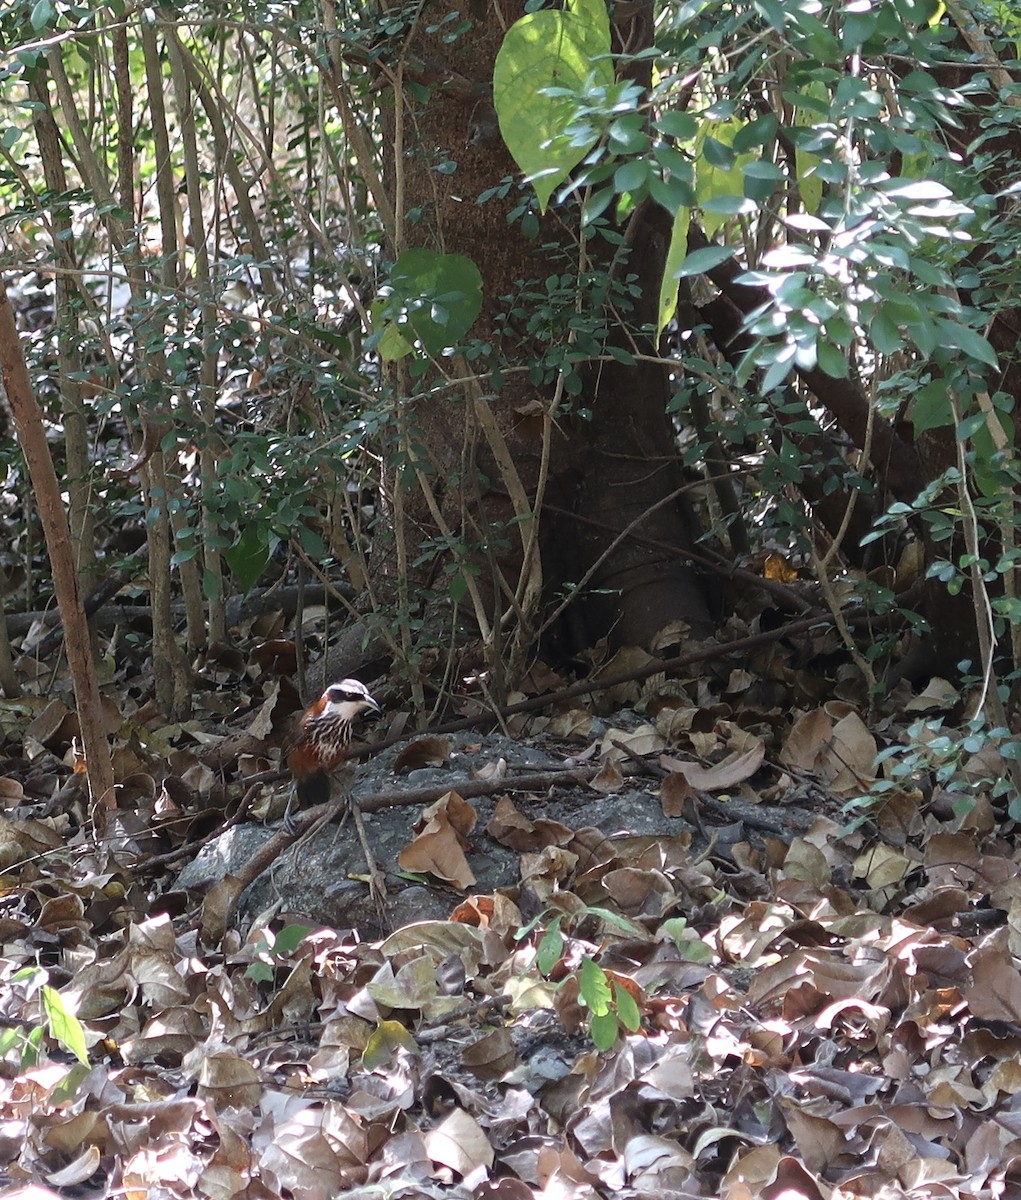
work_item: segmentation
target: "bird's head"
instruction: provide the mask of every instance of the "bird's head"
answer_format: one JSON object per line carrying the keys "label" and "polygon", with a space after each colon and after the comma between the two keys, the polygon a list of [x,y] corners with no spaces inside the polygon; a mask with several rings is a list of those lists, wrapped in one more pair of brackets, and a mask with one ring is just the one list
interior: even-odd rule
{"label": "bird's head", "polygon": [[367,689],[360,681],[348,678],[332,684],[325,691],[320,701],[321,708],[317,715],[326,718],[339,718],[350,721],[366,711],[381,712],[380,706]]}

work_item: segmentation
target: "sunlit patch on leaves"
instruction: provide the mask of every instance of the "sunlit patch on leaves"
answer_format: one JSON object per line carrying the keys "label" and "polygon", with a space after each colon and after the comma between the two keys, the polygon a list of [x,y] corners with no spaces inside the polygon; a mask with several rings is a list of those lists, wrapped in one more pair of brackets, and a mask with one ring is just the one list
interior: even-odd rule
{"label": "sunlit patch on leaves", "polygon": [[403,252],[391,269],[389,284],[373,308],[378,350],[389,359],[403,358],[418,343],[426,354],[435,357],[461,340],[472,327],[482,307],[482,276],[476,264],[463,255],[438,253],[427,248],[412,248]]}
{"label": "sunlit patch on leaves", "polygon": [[399,1050],[414,1054],[420,1053],[412,1035],[405,1026],[394,1020],[381,1021],[377,1028],[370,1036],[362,1053],[362,1065],[369,1072],[388,1065]]}
{"label": "sunlit patch on leaves", "polygon": [[80,1022],[67,1006],[64,999],[58,991],[48,985],[43,985],[40,994],[46,1023],[50,1033],[62,1046],[76,1057],[80,1063],[88,1065],[89,1061],[87,1047],[83,1028]]}
{"label": "sunlit patch on leaves", "polygon": [[533,184],[543,212],[552,194],[597,140],[597,131],[571,130],[577,119],[571,93],[581,93],[586,86],[606,88],[614,82],[614,71],[610,59],[610,31],[605,7],[590,0],[573,0],[564,12],[549,10],[531,13],[518,20],[508,30],[495,63],[493,77],[493,99],[504,141],[521,170]]}

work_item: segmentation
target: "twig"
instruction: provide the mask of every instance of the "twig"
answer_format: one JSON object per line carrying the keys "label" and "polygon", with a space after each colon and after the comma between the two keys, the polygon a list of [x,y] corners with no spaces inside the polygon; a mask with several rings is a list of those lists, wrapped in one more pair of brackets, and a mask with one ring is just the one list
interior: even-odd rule
{"label": "twig", "polygon": [[640,774],[661,780],[670,773],[663,768],[649,762],[629,748],[622,740],[613,738],[610,743],[617,749],[623,753],[627,760],[635,764]]}
{"label": "twig", "polygon": [[236,810],[231,816],[220,823],[199,841],[189,841],[166,853],[147,857],[141,865],[147,870],[163,866],[170,866],[182,859],[193,858],[206,845],[210,844],[231,828],[241,823],[247,815],[256,797],[262,789],[262,780],[250,784]]}
{"label": "twig", "polygon": [[543,791],[551,787],[586,783],[599,773],[600,766],[594,764],[567,770],[560,769],[519,776],[513,779],[506,777],[498,780],[460,779],[453,777],[445,784],[404,791],[393,790],[368,794],[359,798],[359,805],[363,812],[372,812],[389,807],[418,805],[433,803],[453,790],[466,799],[508,792],[524,792]]}

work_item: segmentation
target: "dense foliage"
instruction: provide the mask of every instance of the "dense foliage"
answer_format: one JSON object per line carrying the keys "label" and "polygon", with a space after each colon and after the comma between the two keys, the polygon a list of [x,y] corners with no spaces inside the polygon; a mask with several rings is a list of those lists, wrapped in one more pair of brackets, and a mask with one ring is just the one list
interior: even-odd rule
{"label": "dense foliage", "polygon": [[[400,1196],[1010,1195],[1014,1177],[1021,986],[1016,918],[1021,808],[1021,597],[1017,582],[1021,9],[977,0],[318,0],[160,5],[19,0],[0,8],[0,266],[18,323],[0,293],[0,598],[0,853],[4,882],[0,968],[0,1182],[98,1195],[330,1196],[374,1188]],[[361,765],[358,838],[321,827],[341,806],[296,814],[300,836],[266,827],[284,807],[288,724],[329,677],[368,677],[388,708],[371,763]],[[46,628],[58,600],[75,699]],[[86,597],[94,629],[68,622]]]}
{"label": "dense foliage", "polygon": [[[174,631],[183,611],[187,655],[225,637],[227,597],[299,567],[353,585],[351,614],[418,683],[454,642],[475,639],[500,695],[516,680],[543,630],[585,593],[608,594],[596,571],[607,545],[559,572],[539,534],[557,474],[557,434],[580,442],[622,395],[592,402],[592,378],[653,363],[671,377],[669,405],[690,484],[703,477],[702,531],[725,557],[779,550],[787,571],[814,574],[834,615],[848,593],[879,614],[900,610],[933,634],[906,675],[965,670],[982,682],[972,717],[1001,741],[1010,733],[1004,700],[1021,656],[1015,565],[1015,275],[1018,20],[1010,6],[925,2],[628,5],[527,3],[504,21],[477,78],[459,75],[457,53],[500,17],[450,5],[122,8],[37,2],[4,11],[2,169],[5,259],[66,491],[83,579],[96,580],[118,562],[151,583],[156,697],[166,711],[185,711],[191,687]],[[413,198],[462,186],[473,146],[498,132],[520,169],[458,199],[467,229],[493,207],[522,266],[510,292]],[[9,592],[38,607],[31,487],[8,444]],[[485,470],[454,446],[454,468],[430,442],[429,411],[450,410],[457,396],[491,457]],[[538,413],[540,465],[529,475],[507,437],[513,406]],[[874,631],[868,647],[849,646],[870,691],[881,693],[896,640]],[[444,96],[470,116],[468,143],[457,154],[428,121]],[[509,500],[496,517],[464,498],[479,473]],[[148,559],[123,559],[123,547],[145,537]],[[658,260],[634,247],[660,237]],[[437,627],[428,606],[450,609]]]}

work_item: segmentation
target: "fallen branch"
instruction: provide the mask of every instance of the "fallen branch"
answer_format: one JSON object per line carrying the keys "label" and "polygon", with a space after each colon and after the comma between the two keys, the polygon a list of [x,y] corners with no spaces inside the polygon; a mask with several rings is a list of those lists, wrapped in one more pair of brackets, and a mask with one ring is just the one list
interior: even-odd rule
{"label": "fallen branch", "polygon": [[592,764],[581,767],[551,770],[513,777],[507,776],[497,779],[459,779],[454,777],[444,784],[404,791],[392,790],[368,794],[355,800],[363,812],[372,812],[389,807],[420,805],[434,803],[451,791],[456,791],[462,798],[467,799],[511,792],[538,792],[553,787],[575,784],[586,784],[599,773],[600,765]]}

